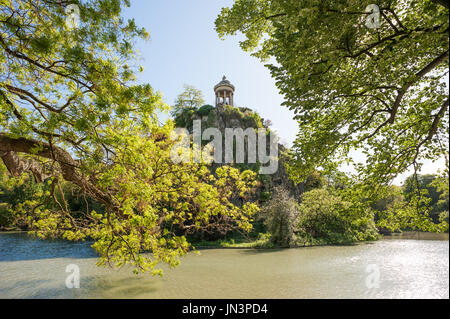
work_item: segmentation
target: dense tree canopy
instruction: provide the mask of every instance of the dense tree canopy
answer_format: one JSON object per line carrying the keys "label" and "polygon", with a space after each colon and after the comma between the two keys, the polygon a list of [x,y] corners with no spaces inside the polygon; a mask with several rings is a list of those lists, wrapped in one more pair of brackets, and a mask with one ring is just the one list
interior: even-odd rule
{"label": "dense tree canopy", "polygon": [[[196,229],[215,227],[236,227],[249,231],[251,218],[258,208],[252,203],[241,206],[233,205],[232,199],[246,197],[252,190],[254,173],[223,167],[212,176],[204,164],[172,163],[170,153],[175,142],[170,138],[173,127],[171,121],[161,126],[156,117],[156,111],[168,108],[149,84],[135,85],[135,72],[142,69],[135,63],[133,45],[135,39],[148,38],[148,32],[136,26],[133,20],[125,22],[119,14],[128,1],[110,0],[69,1],[78,6],[80,14],[79,25],[67,23],[67,1],[29,0],[0,0],[0,156],[10,174],[19,178],[23,172],[31,172],[36,182],[50,185],[18,212],[41,237],[60,237],[72,240],[95,239],[94,247],[101,256],[100,263],[111,263],[118,266],[128,263],[133,264],[137,270],[159,272],[155,267],[161,261],[173,265],[178,264],[178,257],[188,251],[189,246],[184,235]],[[94,211],[92,206],[86,205],[84,214],[75,216],[67,203],[61,186],[62,180],[76,187],[86,198],[102,205],[102,211]]]}
{"label": "dense tree canopy", "polygon": [[192,109],[197,109],[205,104],[205,100],[204,100],[202,91],[198,90],[193,86],[185,84],[184,87],[184,92],[183,92],[177,96],[172,112],[174,116],[180,114],[183,110]]}
{"label": "dense tree canopy", "polygon": [[416,183],[420,184],[419,185],[419,189],[424,192],[429,199],[429,205],[431,209],[430,212],[435,222],[439,220],[439,215],[444,212],[449,210],[448,186],[445,188],[448,183],[448,178],[439,177],[434,175],[420,175],[416,176],[412,175],[406,179],[404,187],[404,191],[406,198],[410,197],[416,190]]}
{"label": "dense tree canopy", "polygon": [[374,15],[365,8],[372,2],[353,0],[330,1],[308,0],[236,0],[231,8],[224,8],[216,21],[216,30],[221,37],[242,32],[245,37],[240,46],[263,60],[271,59],[268,66],[281,92],[285,97],[285,105],[295,112],[300,129],[293,149],[295,160],[291,172],[294,179],[302,180],[317,168],[325,168],[351,159],[349,150],[356,149],[363,151],[367,162],[356,166],[359,175],[366,182],[377,184],[389,183],[395,177],[413,167],[417,172],[425,159],[436,159],[448,156],[448,83],[444,80],[448,75],[449,33],[449,19],[448,2],[427,0],[387,0],[373,1],[380,9],[380,25],[376,27],[366,26],[366,21]]}
{"label": "dense tree canopy", "polygon": [[11,172],[18,173],[25,167],[32,169],[37,179],[42,180],[46,173],[42,166],[34,161],[26,161],[16,156],[18,152],[29,153],[38,152],[40,157],[57,161],[64,177],[85,188],[106,203],[109,199],[73,169],[80,167],[80,162],[74,161],[69,151],[86,164],[93,159],[108,162],[112,153],[105,130],[116,115],[139,116],[150,126],[154,109],[163,107],[161,100],[149,85],[132,86],[133,71],[126,61],[132,57],[131,42],[134,36],[147,37],[145,30],[136,28],[133,21],[123,22],[120,17],[121,1],[91,1],[79,6],[81,14],[81,24],[73,30],[66,26],[65,1],[14,1],[2,0],[0,20],[0,49],[0,109],[0,142],[3,160]]}

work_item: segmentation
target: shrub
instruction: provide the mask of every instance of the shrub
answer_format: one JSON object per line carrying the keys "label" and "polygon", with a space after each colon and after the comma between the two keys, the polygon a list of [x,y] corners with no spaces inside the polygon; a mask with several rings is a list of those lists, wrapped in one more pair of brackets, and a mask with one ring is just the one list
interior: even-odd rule
{"label": "shrub", "polygon": [[351,202],[345,201],[337,195],[331,193],[325,188],[312,190],[303,194],[299,208],[300,213],[297,222],[297,233],[298,243],[303,245],[326,244],[341,244],[365,240],[374,240],[378,237],[373,217],[369,212],[364,212],[358,211]]}
{"label": "shrub", "polygon": [[441,224],[441,228],[443,232],[449,232],[449,211],[442,211],[439,216],[439,220]]}
{"label": "shrub", "polygon": [[225,115],[227,119],[234,119],[241,120],[244,116],[243,112],[242,112],[237,108],[227,105],[225,105],[223,110],[223,114]]}
{"label": "shrub", "polygon": [[449,218],[449,213],[448,211],[444,211],[440,213],[439,218],[440,222],[447,222],[448,224]]}
{"label": "shrub", "polygon": [[0,230],[7,229],[14,226],[15,218],[15,216],[12,210],[7,207],[9,206],[5,203],[0,203]]}
{"label": "shrub", "polygon": [[263,128],[262,121],[262,120],[258,113],[257,112],[247,111],[245,113],[244,111],[243,122],[244,126],[246,127]]}
{"label": "shrub", "polygon": [[210,112],[215,108],[211,105],[204,105],[197,110],[196,109],[196,114],[200,116],[206,116],[210,114]]}
{"label": "shrub", "polygon": [[283,247],[290,247],[295,245],[295,226],[298,212],[295,200],[290,195],[286,189],[282,187],[276,187],[273,192],[273,196],[261,210],[261,216],[263,217],[266,228],[270,233],[272,242],[277,245]]}
{"label": "shrub", "polygon": [[0,228],[5,229],[27,229],[27,222],[24,216],[30,211],[47,208],[49,207],[49,198],[43,195],[50,189],[47,183],[36,183],[31,173],[25,173],[18,177],[10,177],[3,168],[3,164],[1,164],[2,168],[0,168]]}
{"label": "shrub", "polygon": [[174,118],[175,126],[181,128],[187,128],[190,132],[192,129],[192,124],[193,126],[192,118],[195,113],[196,110],[193,108],[185,108],[180,111],[180,112],[176,114]]}

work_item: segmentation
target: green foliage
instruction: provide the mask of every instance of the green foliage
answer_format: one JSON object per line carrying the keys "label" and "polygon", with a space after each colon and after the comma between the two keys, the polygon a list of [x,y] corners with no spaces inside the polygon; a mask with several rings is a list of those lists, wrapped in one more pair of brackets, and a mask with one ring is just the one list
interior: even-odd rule
{"label": "green foliage", "polygon": [[93,238],[95,242],[93,246],[100,255],[99,265],[112,264],[118,266],[129,263],[133,264],[139,271],[150,271],[154,274],[160,274],[160,270],[154,267],[161,261],[175,267],[179,262],[179,256],[183,256],[189,249],[189,245],[184,234],[203,229],[211,229],[211,225],[219,224],[219,227],[238,228],[244,231],[251,231],[252,216],[259,210],[255,204],[247,203],[242,206],[236,206],[230,201],[232,197],[246,198],[252,190],[255,174],[249,171],[241,172],[231,167],[221,167],[216,172],[216,176],[211,175],[206,166],[193,163],[173,164],[170,159],[172,141],[164,138],[159,140],[158,136],[166,136],[172,129],[170,125],[162,127],[154,127],[152,137],[143,138],[143,132],[130,127],[129,131],[110,129],[110,138],[119,140],[121,147],[116,148],[116,160],[122,165],[114,165],[105,169],[96,176],[102,189],[115,188],[115,210],[104,214],[93,211],[84,221],[83,226],[74,224],[70,217],[50,211],[43,212],[35,222],[36,234],[43,237],[56,236],[71,239]]}
{"label": "green foliage", "polygon": [[441,212],[449,211],[449,180],[448,175],[446,176],[439,176],[432,182],[432,186],[436,188],[436,191],[440,194],[437,202],[435,206],[436,207],[436,211]]}
{"label": "green foliage", "polygon": [[257,239],[253,241],[249,242],[236,243],[232,240],[229,242],[226,241],[221,243],[221,247],[228,248],[256,248],[260,249],[261,248],[268,249],[273,248],[275,247],[271,238],[271,234],[269,233],[260,233]]}
{"label": "green foliage", "polygon": [[186,128],[190,131],[192,131],[193,125],[193,121],[195,116],[211,116],[211,111],[215,108],[210,105],[204,105],[203,93],[199,90],[192,86],[185,85],[185,91],[178,96],[175,102],[175,104],[171,112],[175,122],[175,126],[181,128]]}
{"label": "green foliage", "polygon": [[246,108],[243,112],[244,117],[243,118],[243,123],[244,127],[263,128],[262,124],[262,120],[260,116],[257,112],[247,109]]}
{"label": "green foliage", "polygon": [[319,173],[321,172],[316,171],[307,177],[304,183],[304,191],[307,192],[314,189],[324,187],[327,183],[326,178]]}
{"label": "green foliage", "polygon": [[49,199],[45,200],[45,195],[49,195],[51,189],[49,183],[41,184],[36,183],[32,175],[30,174],[23,174],[22,176],[15,178],[9,178],[5,167],[0,163],[0,229],[28,229],[28,222],[25,217],[29,211],[34,211],[48,207],[49,207]]}
{"label": "green foliage", "polygon": [[357,241],[373,240],[378,238],[372,213],[367,211],[342,197],[338,194],[333,194],[328,189],[315,189],[303,194],[301,198],[300,211],[297,223],[298,232],[297,233],[299,245],[334,244],[340,244],[349,243]]}
{"label": "green foliage", "polygon": [[2,115],[0,123],[0,131],[17,136],[35,137],[39,139],[48,139],[53,136],[53,144],[81,142],[74,151],[82,150],[88,157],[104,139],[101,130],[116,115],[137,113],[150,115],[157,107],[163,107],[158,96],[148,84],[137,85],[133,84],[135,69],[128,64],[135,54],[130,45],[135,37],[147,39],[149,34],[143,29],[137,28],[132,20],[124,21],[120,17],[123,4],[117,0],[75,2],[80,8],[81,22],[78,28],[70,29],[66,28],[64,7],[57,3],[46,1],[7,1],[2,2],[0,13],[0,50],[0,108]]}
{"label": "green foliage", "polygon": [[390,209],[396,205],[405,201],[404,193],[403,192],[402,187],[396,186],[389,186],[391,187],[386,187],[386,192],[384,196],[382,196],[372,204],[372,208],[379,212],[386,211],[384,210]]}
{"label": "green foliage", "polygon": [[194,108],[183,108],[178,111],[174,116],[176,116],[174,118],[175,126],[181,128],[186,128],[190,131],[192,131],[193,125],[193,116],[195,115],[196,109]]}
{"label": "green foliage", "polygon": [[268,191],[262,191],[260,196],[260,200],[261,202],[265,202],[269,200],[272,196],[272,193]]}
{"label": "green foliage", "polygon": [[177,100],[176,98],[175,104],[172,110],[172,116],[176,117],[180,113],[187,109],[196,111],[201,106],[205,104],[202,92],[194,87],[190,85],[184,84],[184,92],[178,95]]}
{"label": "green foliage", "polygon": [[239,120],[243,118],[244,117],[244,113],[239,110],[241,109],[233,107],[229,105],[224,105],[224,107],[223,114],[229,119],[237,119]]}
{"label": "green foliage", "polygon": [[442,223],[447,223],[447,228],[443,230],[447,232],[449,231],[448,225],[449,221],[449,211],[444,211],[440,213],[439,217],[439,221]]}
{"label": "green foliage", "polygon": [[427,203],[430,209],[430,216],[436,224],[439,222],[439,214],[444,211],[449,211],[448,186],[445,189],[445,185],[448,185],[448,178],[442,177],[438,177],[434,175],[417,175],[419,176],[412,175],[406,179],[404,187],[405,198],[409,199],[418,189],[430,200]]}
{"label": "green foliage", "polygon": [[198,248],[262,248],[267,249],[275,247],[271,239],[271,234],[267,233],[258,233],[257,237],[253,240],[248,240],[240,236],[238,239],[233,238],[229,239],[224,239],[213,241],[195,241],[193,244]]}
{"label": "green foliage", "polygon": [[437,211],[439,211],[439,222],[443,225],[442,230],[448,232],[449,230],[449,181],[448,176],[440,176],[433,182],[433,186],[435,186],[437,190],[441,194],[437,203],[436,202]]}
{"label": "green foliage", "polygon": [[418,231],[441,232],[448,228],[448,224],[443,223],[437,224],[440,220],[433,220],[432,208],[429,205],[432,199],[430,198],[426,189],[417,189],[405,196],[402,188],[390,188],[386,187],[379,190],[379,198],[390,198],[394,199],[389,201],[387,206],[383,208],[383,210],[378,212],[377,226],[392,231],[398,231],[405,230]]}
{"label": "green foliage", "polygon": [[[418,1],[412,0],[384,0],[376,2],[381,12],[381,24],[379,28],[369,28],[364,24],[368,16],[364,11],[369,2],[361,1],[305,1],[235,0],[231,8],[224,8],[216,21],[216,29],[219,36],[234,35],[242,31],[245,39],[239,43],[242,48],[264,61],[270,60],[268,67],[285,99],[284,105],[294,112],[299,125],[299,132],[293,147],[294,158],[290,165],[291,177],[300,182],[317,169],[331,170],[343,163],[353,163],[357,172],[357,176],[368,185],[365,202],[369,203],[382,185],[387,185],[396,177],[412,168],[419,171],[424,160],[430,159],[435,160],[447,155],[449,117],[448,108],[448,87],[444,79],[448,76],[449,18],[448,4],[443,1],[429,0]],[[365,164],[354,163],[350,150],[361,150],[366,158]],[[410,215],[422,212],[410,210]]]}
{"label": "green foliage", "polygon": [[262,122],[261,118],[258,113],[248,108],[242,108],[234,107],[229,105],[225,105],[223,112],[224,117],[229,120],[239,120],[239,121],[243,128],[247,128],[251,127],[256,128],[262,128]]}
{"label": "green foliage", "polygon": [[281,187],[274,188],[272,199],[267,202],[261,210],[261,215],[264,220],[264,223],[271,236],[271,241],[278,246],[285,247],[290,247],[295,245],[295,237],[296,225],[295,225],[298,214],[295,200],[292,198],[287,190]]}
{"label": "green foliage", "polygon": [[61,205],[65,205],[67,209],[67,213],[71,218],[78,219],[84,219],[85,214],[93,210],[104,214],[104,208],[97,202],[69,183],[50,178],[43,183],[37,183],[31,174],[25,173],[18,177],[10,177],[3,165],[0,164],[0,228],[7,229],[29,230],[33,228],[36,221],[36,216],[45,211],[57,210],[61,209]]}
{"label": "green foliage", "polygon": [[208,116],[214,108],[212,105],[203,105],[203,106],[199,108],[196,112],[197,115],[202,116]]}
{"label": "green foliage", "polygon": [[[137,38],[148,38],[147,31],[137,28],[133,20],[126,21],[120,16],[123,8],[129,1],[107,0],[73,1],[80,7],[81,21],[77,28],[67,28],[65,20],[64,4],[52,1],[37,0],[0,0],[0,156],[14,177],[7,182],[17,183],[11,194],[24,194],[11,199],[16,202],[6,203],[7,212],[20,213],[33,233],[42,238],[61,238],[74,241],[94,239],[93,247],[99,254],[99,264],[119,267],[129,263],[138,271],[160,274],[159,263],[177,266],[179,259],[191,248],[185,236],[194,231],[219,227],[250,232],[252,219],[258,210],[257,205],[245,200],[257,185],[254,172],[222,167],[213,176],[203,163],[176,163],[172,161],[171,150],[175,143],[170,137],[174,129],[172,121],[160,125],[156,113],[169,109],[149,84],[135,84],[135,73],[143,70],[134,61],[136,53],[132,45]],[[200,91],[186,85],[186,91],[176,100],[176,108],[193,112],[204,103]],[[234,198],[247,203],[239,206],[234,204]]]}

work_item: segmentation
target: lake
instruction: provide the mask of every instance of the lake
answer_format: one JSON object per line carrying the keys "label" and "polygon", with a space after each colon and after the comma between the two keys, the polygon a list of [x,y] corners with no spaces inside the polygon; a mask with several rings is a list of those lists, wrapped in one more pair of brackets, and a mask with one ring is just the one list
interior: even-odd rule
{"label": "lake", "polygon": [[[133,275],[129,267],[117,270],[96,267],[96,255],[87,243],[72,243],[61,241],[43,241],[29,237],[23,233],[0,233],[0,298],[175,298],[186,299],[209,298],[362,298],[449,298],[449,246],[448,235],[416,234],[404,236],[391,236],[379,241],[348,246],[331,246],[290,249],[257,250],[249,249],[217,249],[201,250],[199,254],[190,253],[181,260],[181,265],[173,270],[163,266],[164,277],[154,277],[147,274]],[[80,289],[66,289],[66,267],[71,264],[77,265],[80,271]]]}

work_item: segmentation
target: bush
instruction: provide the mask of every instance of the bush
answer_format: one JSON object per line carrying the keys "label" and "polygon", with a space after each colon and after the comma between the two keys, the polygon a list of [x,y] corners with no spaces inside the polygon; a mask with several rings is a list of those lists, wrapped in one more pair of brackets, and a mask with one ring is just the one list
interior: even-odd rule
{"label": "bush", "polygon": [[193,127],[192,118],[193,116],[196,111],[196,109],[192,108],[186,108],[181,110],[180,111],[180,112],[176,114],[174,118],[175,126],[179,128],[186,128],[190,131],[192,131],[192,125]]}
{"label": "bush", "polygon": [[41,184],[35,182],[32,174],[26,173],[18,177],[10,177],[4,168],[3,164],[1,164],[0,171],[0,229],[27,229],[27,222],[25,216],[28,212],[38,208],[47,208],[49,201],[44,196],[45,192],[49,190],[48,184],[40,183]]}
{"label": "bush", "polygon": [[261,216],[263,217],[266,228],[270,233],[272,242],[277,245],[283,247],[290,247],[295,245],[295,226],[298,212],[295,200],[290,196],[288,191],[282,187],[278,187],[274,189],[272,199],[261,209]]}
{"label": "bush", "polygon": [[443,232],[449,232],[449,211],[442,211],[439,216],[439,220],[441,224],[441,228]]}
{"label": "bush", "polygon": [[449,213],[448,211],[444,211],[440,213],[439,217],[439,221],[442,222],[447,222],[448,224],[449,220]]}
{"label": "bush", "polygon": [[48,179],[42,183],[37,183],[31,173],[25,173],[18,177],[12,177],[8,174],[4,165],[0,162],[0,230],[27,230],[32,222],[29,218],[30,212],[38,213],[39,211],[52,210],[59,210],[58,202],[64,206],[66,202],[70,215],[74,218],[81,218],[88,212],[94,210],[99,213],[105,212],[103,206],[88,197],[83,196],[82,191],[74,186],[70,183],[63,181],[60,182],[62,195],[57,188],[54,193],[54,198],[51,194],[52,186],[52,179]]}
{"label": "bush", "polygon": [[0,230],[10,229],[10,228],[14,227],[15,217],[14,212],[10,209],[6,203],[0,203]]}
{"label": "bush", "polygon": [[244,117],[244,113],[242,112],[237,108],[227,105],[225,105],[223,109],[223,113],[227,119],[235,119],[240,120]]}
{"label": "bush", "polygon": [[196,109],[196,114],[200,116],[206,116],[210,114],[210,112],[215,108],[211,105],[204,105],[197,110]]}
{"label": "bush", "polygon": [[262,120],[258,113],[250,110],[251,111],[245,111],[243,115],[243,120],[242,120],[245,127],[262,128],[263,128],[262,121]]}
{"label": "bush", "polygon": [[297,235],[298,243],[302,245],[331,244],[341,244],[365,240],[375,240],[378,236],[372,214],[366,211],[362,212],[356,210],[352,203],[343,200],[337,195],[332,194],[326,189],[315,189],[303,194],[299,208],[300,213],[297,222]]}

